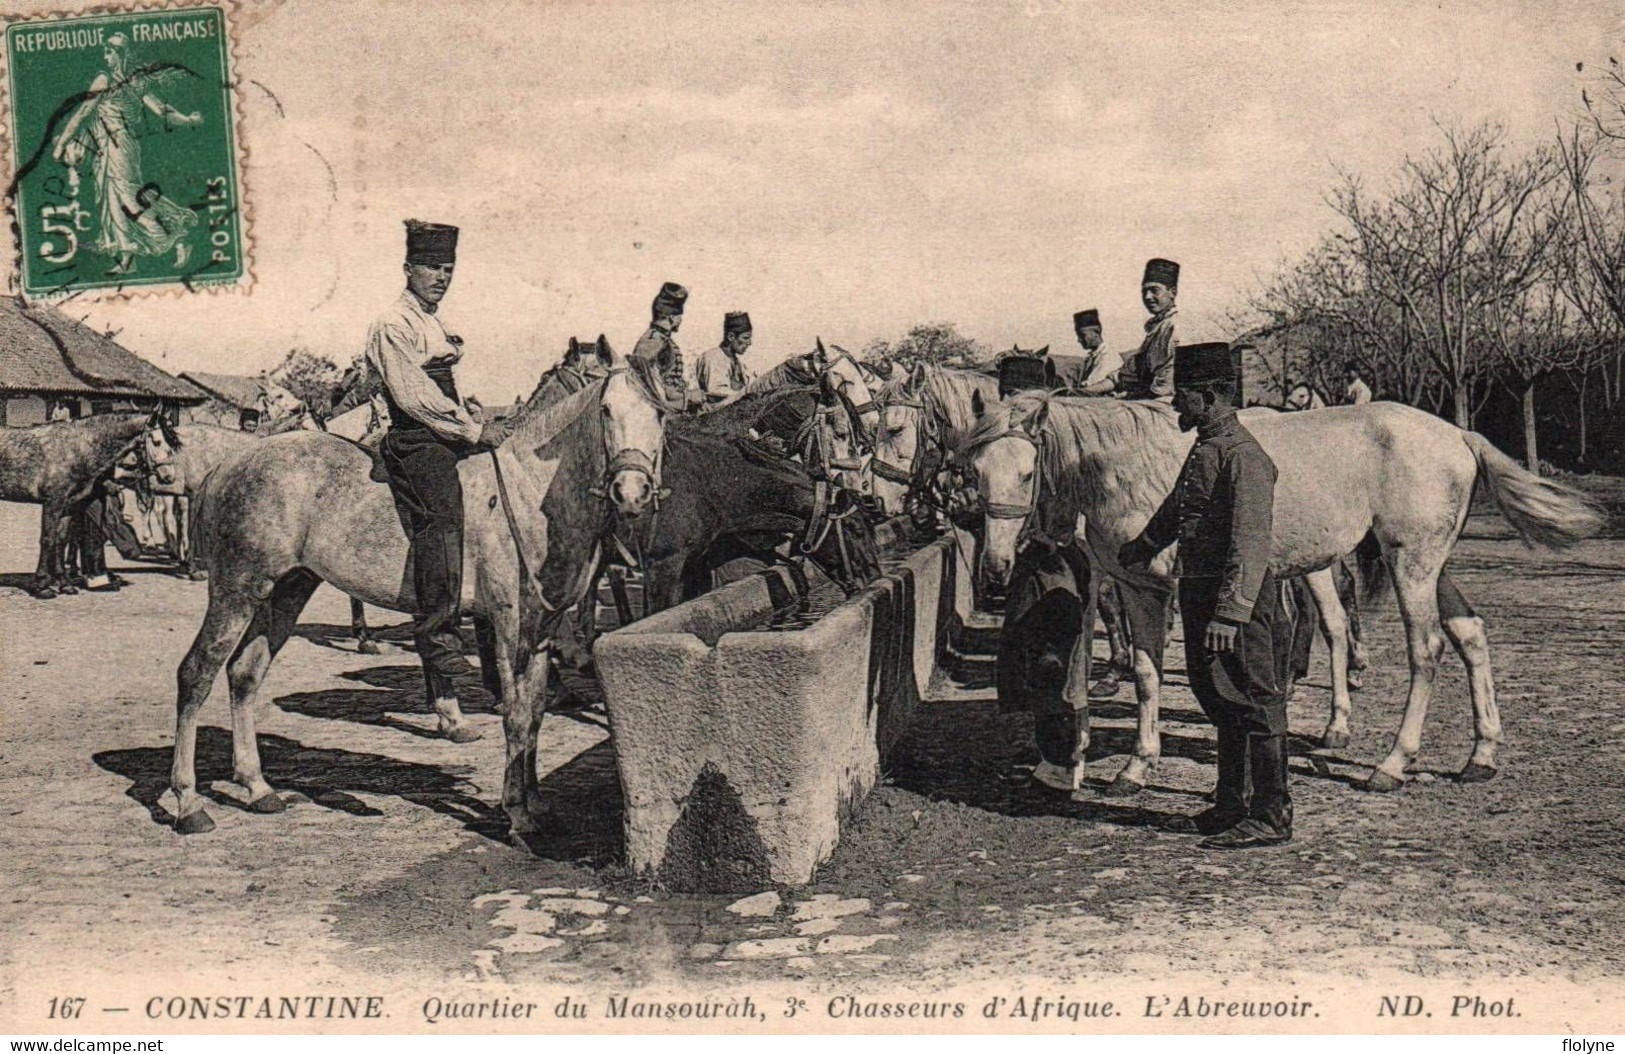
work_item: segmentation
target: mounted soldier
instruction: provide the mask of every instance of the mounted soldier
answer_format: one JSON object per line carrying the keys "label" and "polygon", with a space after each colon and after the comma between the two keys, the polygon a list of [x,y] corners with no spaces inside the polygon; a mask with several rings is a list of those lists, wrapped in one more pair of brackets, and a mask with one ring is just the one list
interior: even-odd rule
{"label": "mounted soldier", "polygon": [[1114,377],[1123,364],[1122,356],[1104,347],[1103,329],[1098,309],[1091,308],[1075,312],[1073,318],[1075,336],[1082,351],[1079,368],[1074,375],[1062,376],[1058,378],[1062,386],[1082,395],[1100,395],[1111,391],[1114,385]]}
{"label": "mounted soldier", "polygon": [[[453,369],[463,356],[462,340],[448,329],[438,310],[453,278],[458,227],[407,220],[405,272],[407,285],[398,299],[377,318],[370,331],[364,355],[370,369],[378,378],[390,423],[379,450],[398,507],[406,513],[415,600],[414,633],[430,701],[455,699],[453,679],[475,671],[462,654],[462,642],[457,630],[462,588],[464,509],[457,463],[484,443],[499,443],[501,424],[483,425],[460,401]],[[454,738],[464,742],[478,738],[478,734],[466,729]]]}
{"label": "mounted soldier", "polygon": [[1292,808],[1288,787],[1286,669],[1291,631],[1270,566],[1277,467],[1237,417],[1239,365],[1228,344],[1206,343],[1179,347],[1175,362],[1175,402],[1181,430],[1199,433],[1172,491],[1139,536],[1122,546],[1117,559],[1122,568],[1144,567],[1169,544],[1179,541],[1179,591],[1190,682],[1197,700],[1217,731],[1218,778],[1213,807],[1193,817],[1177,817],[1168,829],[1209,835],[1202,848],[1241,849],[1281,844],[1291,839]]}
{"label": "mounted soldier", "polygon": [[1145,324],[1145,336],[1137,352],[1126,358],[1114,381],[1113,389],[1121,398],[1152,399],[1164,402],[1172,402],[1174,358],[1178,343],[1175,329],[1177,313],[1176,301],[1180,265],[1170,260],[1153,257],[1144,268],[1141,289],[1142,301],[1151,317]]}
{"label": "mounted soldier", "polygon": [[681,324],[688,292],[686,288],[674,282],[665,282],[652,303],[650,326],[634,345],[631,357],[645,359],[654,363],[664,383],[666,399],[673,409],[681,409],[701,403],[702,395],[686,390],[684,362],[675,335]]}
{"label": "mounted soldier", "polygon": [[718,406],[733,402],[743,395],[747,386],[754,377],[754,372],[744,361],[744,356],[750,347],[753,339],[752,323],[747,312],[737,311],[725,314],[721,344],[703,354],[696,364],[695,373],[696,386],[709,406]]}

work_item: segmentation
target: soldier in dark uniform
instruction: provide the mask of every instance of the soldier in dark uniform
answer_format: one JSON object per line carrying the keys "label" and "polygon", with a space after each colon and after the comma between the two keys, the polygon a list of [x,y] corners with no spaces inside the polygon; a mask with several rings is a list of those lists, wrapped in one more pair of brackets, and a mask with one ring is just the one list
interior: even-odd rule
{"label": "soldier in dark uniform", "polygon": [[684,359],[674,337],[682,322],[688,290],[675,282],[665,282],[652,303],[652,319],[649,329],[637,340],[631,355],[654,362],[663,380],[668,401],[675,409],[703,404],[704,396],[697,390],[689,393],[685,381]]}
{"label": "soldier in dark uniform", "polygon": [[1214,806],[1197,816],[1176,818],[1170,829],[1210,835],[1203,848],[1239,849],[1280,844],[1290,840],[1292,819],[1286,745],[1285,663],[1292,629],[1281,608],[1280,593],[1270,569],[1276,467],[1237,417],[1237,365],[1227,344],[1193,344],[1178,348],[1175,361],[1175,404],[1182,430],[1196,429],[1199,436],[1170,494],[1139,537],[1123,546],[1117,557],[1122,567],[1143,566],[1176,539],[1179,543],[1179,588],[1189,675],[1195,696],[1218,732],[1218,778]]}
{"label": "soldier in dark uniform", "polygon": [[[379,377],[391,424],[379,448],[393,493],[408,518],[416,609],[414,631],[430,701],[456,700],[451,679],[474,672],[462,653],[457,630],[462,583],[464,509],[457,462],[481,447],[500,444],[505,426],[481,424],[459,399],[453,369],[463,354],[461,338],[449,333],[438,310],[453,275],[458,228],[408,220],[404,292],[372,325],[365,354],[369,368]],[[458,742],[479,738],[474,730],[459,725],[446,733]]]}
{"label": "soldier in dark uniform", "polygon": [[[1005,604],[995,668],[996,690],[1002,709],[1033,711],[1035,736],[1041,760],[1034,772],[1036,782],[1067,793],[1079,789],[1082,768],[1079,750],[1087,728],[1087,712],[1074,709],[1066,692],[1074,649],[1078,646],[1086,616],[1085,601],[1092,584],[1088,558],[1074,545],[1034,536],[1018,554]],[[1055,384],[1054,362],[1046,356],[1008,355],[999,362],[1000,398],[1030,390],[1050,390]]]}

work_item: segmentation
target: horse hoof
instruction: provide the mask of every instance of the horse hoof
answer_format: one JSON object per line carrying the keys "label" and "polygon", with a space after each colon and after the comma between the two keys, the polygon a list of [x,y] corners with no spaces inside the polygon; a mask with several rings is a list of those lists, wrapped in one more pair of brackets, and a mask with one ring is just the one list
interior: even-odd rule
{"label": "horse hoof", "polygon": [[1474,762],[1470,762],[1464,767],[1457,780],[1462,783],[1469,783],[1484,782],[1495,778],[1498,770],[1493,767]]}
{"label": "horse hoof", "polygon": [[175,829],[178,834],[184,835],[205,834],[215,829],[215,823],[206,811],[199,809],[176,820]]}
{"label": "horse hoof", "polygon": [[1404,781],[1380,770],[1374,770],[1365,783],[1364,789],[1371,792],[1380,793],[1390,793],[1400,790],[1404,785]]}
{"label": "horse hoof", "polygon": [[1139,794],[1144,788],[1143,784],[1120,775],[1116,778],[1101,792],[1103,797],[1112,798],[1128,798]]}
{"label": "horse hoof", "polygon": [[184,577],[188,580],[196,582],[205,581],[208,579],[208,572],[203,570],[194,570],[186,573]]}
{"label": "horse hoof", "polygon": [[1321,745],[1323,749],[1338,750],[1347,748],[1350,744],[1350,734],[1344,731],[1327,730],[1322,736]]}
{"label": "horse hoof", "polygon": [[445,737],[454,743],[465,744],[477,741],[483,738],[483,734],[469,725],[457,725],[444,732]]}
{"label": "horse hoof", "polygon": [[62,595],[78,595],[79,589],[72,585],[62,585],[58,591]]}
{"label": "horse hoof", "polygon": [[1346,676],[1347,687],[1352,691],[1363,690],[1363,676],[1359,671],[1350,670]]}
{"label": "horse hoof", "polygon": [[269,793],[251,801],[248,807],[252,812],[265,815],[276,814],[285,811],[287,807],[285,802],[274,793]]}
{"label": "horse hoof", "polygon": [[381,650],[377,644],[371,641],[363,641],[358,644],[357,648],[358,654],[373,655],[378,655],[382,654]]}
{"label": "horse hoof", "polygon": [[1121,686],[1120,682],[1113,680],[1100,680],[1088,689],[1088,698],[1096,700],[1113,699],[1118,693]]}
{"label": "horse hoof", "polygon": [[47,586],[39,589],[33,592],[33,596],[37,599],[44,600],[54,599],[58,594],[54,588]]}

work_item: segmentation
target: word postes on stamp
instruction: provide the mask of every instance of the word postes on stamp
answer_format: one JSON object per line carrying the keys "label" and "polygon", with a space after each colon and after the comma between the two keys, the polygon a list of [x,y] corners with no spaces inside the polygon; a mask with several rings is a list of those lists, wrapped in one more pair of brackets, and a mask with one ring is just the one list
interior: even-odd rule
{"label": "word postes on stamp", "polygon": [[20,259],[20,289],[26,298],[43,299],[107,290],[129,292],[239,284],[249,277],[227,11],[219,5],[203,5],[16,22],[5,28],[4,45],[12,180],[9,187]]}

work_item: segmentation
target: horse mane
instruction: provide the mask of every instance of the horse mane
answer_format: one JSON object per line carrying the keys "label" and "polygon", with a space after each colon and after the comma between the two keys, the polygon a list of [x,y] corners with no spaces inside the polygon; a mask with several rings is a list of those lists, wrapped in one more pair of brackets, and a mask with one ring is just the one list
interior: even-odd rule
{"label": "horse mane", "polygon": [[[548,401],[543,385],[539,385],[526,402],[512,417],[514,433],[525,433],[538,446],[548,443],[577,421],[590,406],[601,400],[604,389],[610,378],[606,377],[554,401]],[[629,379],[643,397],[658,406],[667,405],[656,368],[652,362],[635,357],[624,360]]]}
{"label": "horse mane", "polygon": [[957,370],[928,363],[924,369],[923,380],[919,394],[925,406],[945,428],[948,442],[952,445],[957,438],[965,437],[977,429],[978,423],[970,411],[971,395],[976,392],[992,389],[996,398],[997,381],[989,376],[972,371]]}
{"label": "horse mane", "polygon": [[776,390],[787,387],[805,387],[816,386],[819,381],[818,373],[808,365],[810,353],[786,359],[748,383],[743,391],[746,396]]}
{"label": "horse mane", "polygon": [[744,434],[765,416],[791,398],[815,394],[815,389],[807,386],[779,386],[757,391],[747,389],[745,394],[725,405],[699,414],[686,414],[675,417],[673,421],[696,432],[730,437]]}

